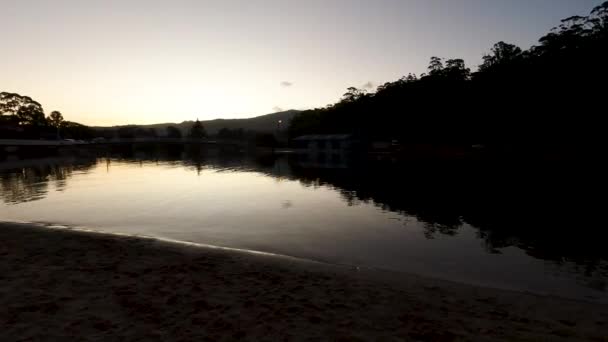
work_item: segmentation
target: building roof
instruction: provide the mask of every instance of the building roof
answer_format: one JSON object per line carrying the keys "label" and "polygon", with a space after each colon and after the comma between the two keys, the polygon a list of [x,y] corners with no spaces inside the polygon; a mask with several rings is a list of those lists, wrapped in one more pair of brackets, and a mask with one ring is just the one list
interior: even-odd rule
{"label": "building roof", "polygon": [[351,138],[351,135],[347,134],[329,134],[325,135],[306,135],[295,138],[294,141],[301,141],[320,140],[345,140]]}

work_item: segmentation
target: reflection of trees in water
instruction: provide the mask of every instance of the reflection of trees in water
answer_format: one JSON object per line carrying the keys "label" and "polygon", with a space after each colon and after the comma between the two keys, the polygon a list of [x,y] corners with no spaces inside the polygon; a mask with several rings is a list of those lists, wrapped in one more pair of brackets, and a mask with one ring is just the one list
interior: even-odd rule
{"label": "reflection of trees in water", "polygon": [[266,160],[260,157],[247,155],[239,152],[235,147],[225,146],[207,146],[180,144],[170,145],[154,145],[132,146],[121,146],[113,148],[109,156],[112,160],[127,162],[137,162],[143,166],[151,163],[156,165],[171,166],[177,166],[196,171],[200,175],[203,170],[210,169],[219,172],[248,171],[246,170],[271,173],[274,163],[274,159]]}
{"label": "reflection of trees in water", "polygon": [[[129,150],[127,154],[117,153],[110,155],[112,160],[173,167],[184,167],[196,172],[208,169],[218,172],[257,172],[280,179],[289,178],[313,188],[325,186],[336,190],[350,207],[369,202],[385,211],[399,213],[405,218],[413,218],[422,223],[426,238],[456,235],[465,224],[473,227],[489,253],[500,253],[502,249],[513,246],[523,250],[532,257],[549,261],[583,277],[595,288],[606,286],[604,282],[596,280],[598,274],[608,275],[608,251],[605,247],[607,233],[601,226],[603,208],[593,192],[599,192],[595,176],[559,167],[554,168],[526,166],[525,171],[512,167],[488,167],[477,165],[429,165],[415,164],[396,167],[361,166],[349,169],[312,169],[300,167],[298,163],[267,155],[250,155],[232,152],[172,147],[162,150]],[[83,161],[49,161],[0,172],[0,198],[7,203],[19,203],[44,198],[51,187],[62,192],[69,184],[69,180],[76,171],[85,171],[95,165],[95,160]]]}
{"label": "reflection of trees in water", "polygon": [[[464,222],[457,210],[446,204],[452,200],[448,187],[442,193],[426,185],[417,177],[410,178],[394,169],[375,169],[371,168],[353,169],[309,169],[299,168],[296,163],[294,167],[294,175],[304,186],[328,186],[336,189],[347,203],[351,206],[360,203],[372,203],[383,210],[397,213],[410,217],[414,217],[419,221],[424,223],[427,237],[432,238],[437,234],[455,235]],[[437,187],[437,182],[432,184]]]}
{"label": "reflection of trees in water", "polygon": [[52,184],[56,191],[64,191],[67,187],[69,178],[76,172],[85,172],[94,166],[96,162],[95,160],[78,160],[45,159],[41,160],[22,161],[17,163],[20,167],[8,169],[0,172],[0,197],[6,204],[15,204],[43,199],[47,194],[49,190],[49,184]]}
{"label": "reflection of trees in water", "polygon": [[12,173],[0,176],[2,189],[1,190],[0,197],[7,203],[18,203],[38,200],[44,198],[47,192],[48,184],[47,180],[42,180],[43,177],[34,170],[30,169],[26,169],[19,173]]}
{"label": "reflection of trees in water", "polygon": [[500,253],[501,249],[512,246],[523,249],[529,255],[538,259],[549,260],[558,264],[573,264],[589,276],[598,272],[607,275],[608,250],[605,246],[607,233],[600,225],[602,221],[602,210],[589,190],[596,188],[595,180],[602,178],[561,166],[526,166],[525,172],[517,167],[499,166],[493,167],[477,165],[407,165],[399,167],[362,167],[349,170],[329,169],[304,169],[294,163],[293,174],[303,184],[309,186],[325,185],[337,189],[348,204],[353,205],[360,201],[373,203],[384,210],[398,213],[415,218],[423,224],[425,235],[429,239],[441,235],[455,236],[465,223],[475,228],[487,251],[491,253]]}

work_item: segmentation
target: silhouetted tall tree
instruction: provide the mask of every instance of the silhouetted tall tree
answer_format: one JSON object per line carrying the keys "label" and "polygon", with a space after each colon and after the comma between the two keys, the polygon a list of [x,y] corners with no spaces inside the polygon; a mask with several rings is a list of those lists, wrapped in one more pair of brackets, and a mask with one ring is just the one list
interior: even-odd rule
{"label": "silhouetted tall tree", "polygon": [[491,54],[485,55],[483,58],[483,64],[479,66],[479,72],[486,72],[495,66],[499,65],[503,65],[514,61],[522,55],[522,50],[518,47],[514,45],[506,43],[501,41],[495,44],[491,50]]}
{"label": "silhouetted tall tree", "polygon": [[465,66],[464,60],[460,59],[451,59],[446,61],[446,65],[443,71],[444,76],[448,79],[456,81],[464,81],[469,79],[471,74],[470,69]]}
{"label": "silhouetted tall tree", "polygon": [[359,89],[355,87],[349,87],[343,97],[342,101],[345,102],[354,102],[360,99],[366,95],[366,91],[362,89]]}
{"label": "silhouetted tall tree", "polygon": [[431,59],[428,67],[429,75],[433,76],[438,75],[439,75],[443,72],[443,68],[444,68],[442,59],[438,57],[431,57]]}
{"label": "silhouetted tall tree", "polygon": [[62,115],[59,111],[54,111],[48,116],[47,121],[52,127],[54,127],[59,128],[64,120],[64,119]]}
{"label": "silhouetted tall tree", "polygon": [[17,116],[19,120],[20,124],[33,126],[37,127],[46,126],[47,122],[41,107],[36,106],[32,105],[33,106],[25,106],[18,109]]}
{"label": "silhouetted tall tree", "polygon": [[[28,97],[14,93],[0,92],[0,123],[8,123],[9,128],[0,132],[0,137],[4,136],[8,136],[19,139],[51,139],[53,136],[58,137],[60,130],[64,137],[76,139],[91,139],[95,137],[95,132],[90,128],[84,125],[73,122],[65,121],[61,113],[55,110],[46,118],[41,104]],[[19,126],[19,129],[10,128],[10,126]]]}
{"label": "silhouetted tall tree", "polygon": [[198,139],[202,139],[207,137],[207,134],[205,129],[201,122],[197,119],[193,125],[189,133],[189,137],[191,138]]}
{"label": "silhouetted tall tree", "polygon": [[29,97],[20,95],[15,93],[2,92],[0,95],[0,115],[13,117],[20,125],[43,126],[47,124],[42,107],[40,104]]}
{"label": "silhouetted tall tree", "polygon": [[47,120],[48,124],[56,129],[57,136],[58,140],[60,136],[60,129],[64,119],[61,113],[57,111],[53,111],[48,117]]}

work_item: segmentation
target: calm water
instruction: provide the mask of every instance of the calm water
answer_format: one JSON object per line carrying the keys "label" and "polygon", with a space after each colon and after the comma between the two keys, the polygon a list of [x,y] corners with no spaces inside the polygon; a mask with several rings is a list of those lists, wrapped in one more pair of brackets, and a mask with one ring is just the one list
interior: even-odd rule
{"label": "calm water", "polygon": [[88,227],[104,231],[139,234],[214,245],[269,252],[329,262],[401,271],[469,283],[608,302],[607,290],[608,270],[606,240],[598,212],[582,195],[587,186],[569,171],[553,172],[554,167],[465,165],[409,164],[390,166],[378,163],[347,167],[342,160],[262,157],[206,152],[189,153],[179,150],[116,153],[84,157],[59,157],[25,160],[6,160],[0,163],[0,220],[34,221]]}

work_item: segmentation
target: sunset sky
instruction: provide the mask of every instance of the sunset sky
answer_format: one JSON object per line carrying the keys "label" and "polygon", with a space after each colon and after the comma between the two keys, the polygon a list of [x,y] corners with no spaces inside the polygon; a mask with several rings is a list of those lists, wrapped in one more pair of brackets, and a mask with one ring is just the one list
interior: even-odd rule
{"label": "sunset sky", "polygon": [[286,109],[305,109],[336,102],[349,86],[377,85],[394,80],[410,72],[418,74],[424,72],[431,56],[463,58],[473,70],[495,42],[502,40],[528,48],[566,16],[588,14],[601,0],[312,0],[302,1],[280,0],[99,0],[0,0],[0,28],[3,33],[0,54],[0,91],[15,92],[32,97],[43,104],[45,111],[60,110],[68,120],[91,125],[174,122],[196,119],[249,117]]}

